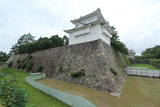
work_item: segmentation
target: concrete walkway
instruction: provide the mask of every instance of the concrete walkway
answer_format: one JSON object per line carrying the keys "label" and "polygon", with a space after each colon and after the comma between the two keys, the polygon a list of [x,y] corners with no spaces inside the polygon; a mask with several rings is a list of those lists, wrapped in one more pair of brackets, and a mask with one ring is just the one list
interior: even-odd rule
{"label": "concrete walkway", "polygon": [[58,99],[59,100],[72,107],[96,107],[95,105],[86,99],[82,97],[72,94],[67,93],[54,88],[49,87],[40,83],[34,80],[37,80],[45,77],[45,74],[30,74],[33,76],[26,77],[25,81],[29,84],[35,88],[40,90],[45,93],[53,97]]}

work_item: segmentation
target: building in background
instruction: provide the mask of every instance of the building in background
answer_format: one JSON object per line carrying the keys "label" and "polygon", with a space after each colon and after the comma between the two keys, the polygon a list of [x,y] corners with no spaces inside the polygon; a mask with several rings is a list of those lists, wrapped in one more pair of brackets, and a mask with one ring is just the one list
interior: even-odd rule
{"label": "building in background", "polygon": [[100,9],[98,8],[97,10],[89,14],[79,18],[80,19],[71,20],[71,22],[76,26],[72,29],[66,30],[63,31],[69,34],[69,45],[81,43],[92,41],[100,39],[102,40],[109,45],[110,45],[110,39],[112,35],[112,30],[110,26],[108,21],[105,20],[101,13]]}
{"label": "building in background", "polygon": [[128,49],[128,57],[129,59],[133,59],[134,61],[135,57],[135,53],[134,50],[130,49],[129,51]]}

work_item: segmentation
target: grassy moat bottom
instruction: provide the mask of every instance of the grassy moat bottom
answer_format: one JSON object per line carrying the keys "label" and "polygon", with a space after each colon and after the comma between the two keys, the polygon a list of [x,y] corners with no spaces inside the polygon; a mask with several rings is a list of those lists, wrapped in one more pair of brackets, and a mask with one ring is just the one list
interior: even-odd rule
{"label": "grassy moat bottom", "polygon": [[[123,91],[121,95],[121,97],[116,97],[112,96],[100,91],[96,91],[79,85],[73,84],[58,80],[47,78],[37,81],[39,82],[53,88],[73,94],[81,96],[86,98],[92,102],[99,107],[160,107],[160,79],[153,78],[149,78],[132,76],[128,76],[128,78],[125,83]],[[11,72],[11,75],[14,75],[19,85],[23,88],[29,93],[30,93],[29,102],[30,103],[25,106],[28,107],[69,107],[57,99],[51,97],[32,87],[25,82],[25,77],[30,75],[28,73],[18,70],[11,69],[7,68],[0,70],[2,72]],[[0,103],[0,107],[4,107],[1,105]]]}
{"label": "grassy moat bottom", "polygon": [[125,84],[123,91],[120,97],[115,97],[107,94],[103,92],[92,90],[78,85],[65,82],[48,78],[40,80],[38,81],[41,83],[53,88],[55,88],[69,93],[81,96],[86,98],[92,102],[99,107],[160,107],[160,79],[151,78],[139,77],[132,76],[128,76],[128,78]]}

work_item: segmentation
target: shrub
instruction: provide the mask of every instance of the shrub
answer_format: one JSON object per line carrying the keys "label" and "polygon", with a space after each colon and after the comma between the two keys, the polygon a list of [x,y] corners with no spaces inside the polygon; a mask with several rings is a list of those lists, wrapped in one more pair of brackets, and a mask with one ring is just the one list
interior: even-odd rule
{"label": "shrub", "polygon": [[80,77],[85,76],[85,72],[80,71],[78,72],[71,73],[71,77],[76,78]]}
{"label": "shrub", "polygon": [[42,72],[44,68],[42,67],[44,66],[39,66],[37,70],[37,72]]}
{"label": "shrub", "polygon": [[116,76],[117,75],[117,71],[116,71],[112,68],[110,68],[110,71]]}
{"label": "shrub", "polygon": [[127,65],[131,64],[130,60],[125,56],[124,55],[124,60]]}
{"label": "shrub", "polygon": [[125,43],[124,45],[121,41],[114,41],[116,42],[111,42],[111,46],[116,50],[122,52],[120,53],[127,54],[128,52],[128,50],[126,46],[125,47]]}
{"label": "shrub", "polygon": [[150,59],[149,58],[148,63],[156,67],[160,68],[160,59]]}
{"label": "shrub", "polygon": [[17,67],[19,69],[20,69],[22,64],[20,62]]}
{"label": "shrub", "polygon": [[20,64],[19,62],[17,68],[20,69],[20,68],[23,69],[27,69],[25,70],[29,71],[33,68],[33,64],[31,58],[32,60],[32,56],[30,55],[22,61],[20,61]]}
{"label": "shrub", "polygon": [[65,72],[65,71],[62,66],[60,66],[58,71],[61,73]]}
{"label": "shrub", "polygon": [[23,63],[22,64],[21,68],[24,69],[26,68],[26,63],[25,62]]}
{"label": "shrub", "polygon": [[18,60],[17,63],[19,64],[21,61],[22,60]]}
{"label": "shrub", "polygon": [[62,73],[70,71],[68,70],[70,69],[65,69],[61,63],[58,70],[58,72]]}
{"label": "shrub", "polygon": [[[0,75],[1,73],[0,84],[0,98],[3,105],[7,107],[25,107],[26,104],[28,99],[27,98],[27,94],[25,90],[24,90],[20,87],[16,86],[15,81],[14,81],[10,79],[12,77],[8,77],[8,75],[4,73],[1,72]],[[6,78],[7,76],[7,80]]]}
{"label": "shrub", "polygon": [[29,53],[28,59],[32,59],[33,58]]}
{"label": "shrub", "polygon": [[13,63],[13,61],[12,61],[8,63],[8,67],[12,67]]}
{"label": "shrub", "polygon": [[26,70],[29,71],[32,69],[34,64],[32,62],[28,62],[30,63],[27,63]]}

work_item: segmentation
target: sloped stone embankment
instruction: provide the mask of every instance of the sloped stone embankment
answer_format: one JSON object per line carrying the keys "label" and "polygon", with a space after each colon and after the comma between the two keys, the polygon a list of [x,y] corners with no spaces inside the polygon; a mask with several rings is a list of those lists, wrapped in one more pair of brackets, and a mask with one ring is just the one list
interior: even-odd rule
{"label": "sloped stone embankment", "polygon": [[123,68],[125,64],[122,54],[113,50],[110,46],[106,44],[101,40],[96,40],[96,41],[84,43],[56,48],[53,48],[36,52],[31,54],[16,55],[12,55],[8,61],[7,60],[8,63],[12,61],[13,62],[13,66],[11,67],[17,68],[21,68],[22,64],[25,69],[24,61],[32,62],[33,68],[29,71],[35,72],[39,71],[39,69],[43,70],[44,73],[49,77],[74,83],[82,85],[93,89],[100,90],[117,95],[120,93],[123,86],[123,84],[127,77],[123,69]]}

